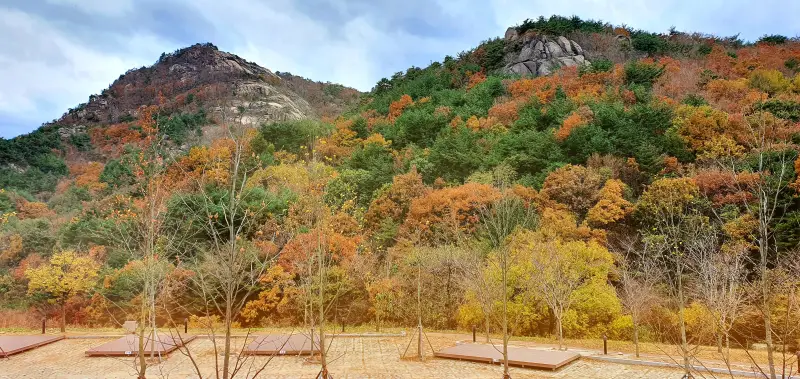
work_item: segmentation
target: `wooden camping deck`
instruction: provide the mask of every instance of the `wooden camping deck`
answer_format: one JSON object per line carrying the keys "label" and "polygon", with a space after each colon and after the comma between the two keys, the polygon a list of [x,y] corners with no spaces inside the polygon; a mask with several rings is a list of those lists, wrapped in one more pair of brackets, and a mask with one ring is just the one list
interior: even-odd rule
{"label": "wooden camping deck", "polygon": [[[579,354],[573,352],[563,351],[542,350],[531,348],[512,346],[508,346],[509,365],[527,368],[537,368],[555,370],[560,368],[580,358]],[[451,347],[445,348],[433,354],[437,357],[487,363],[501,363],[503,359],[502,350],[502,345],[493,346],[488,344],[464,343]]]}
{"label": "wooden camping deck", "polygon": [[58,341],[65,338],[63,335],[53,336],[55,335],[38,335],[16,336],[12,336],[0,336],[0,358],[6,357],[26,351],[51,343]]}
{"label": "wooden camping deck", "polygon": [[256,337],[244,350],[244,354],[249,355],[310,355],[319,348],[319,339],[315,337],[313,347],[310,337],[304,334],[269,334],[271,335],[260,336]]}
{"label": "wooden camping deck", "polygon": [[[104,344],[91,349],[84,353],[88,356],[129,356],[138,354],[139,340],[137,335],[127,335],[119,339]],[[195,339],[193,335],[174,336],[166,334],[158,335],[158,342],[146,337],[144,352],[152,352],[159,355],[166,355],[176,350],[185,344]]]}

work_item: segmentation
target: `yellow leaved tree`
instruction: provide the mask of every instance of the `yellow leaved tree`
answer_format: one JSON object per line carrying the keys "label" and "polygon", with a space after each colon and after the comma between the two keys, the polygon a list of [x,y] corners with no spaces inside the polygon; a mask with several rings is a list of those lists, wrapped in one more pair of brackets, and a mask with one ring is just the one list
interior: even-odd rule
{"label": "yellow leaved tree", "polygon": [[98,275],[98,266],[96,262],[87,256],[82,256],[72,251],[63,251],[54,254],[47,263],[35,268],[26,269],[25,275],[29,281],[28,286],[28,294],[33,295],[37,294],[45,297],[49,303],[59,305],[61,312],[60,331],[65,332],[66,316],[65,306],[68,299],[73,296],[87,292],[94,286]]}

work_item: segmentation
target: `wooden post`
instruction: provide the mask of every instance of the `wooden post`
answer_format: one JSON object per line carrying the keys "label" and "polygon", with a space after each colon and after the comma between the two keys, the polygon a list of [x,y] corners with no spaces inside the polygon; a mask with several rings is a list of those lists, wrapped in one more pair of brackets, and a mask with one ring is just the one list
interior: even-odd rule
{"label": "wooden post", "polygon": [[607,349],[607,335],[604,334],[603,337],[603,354],[606,355],[608,354]]}
{"label": "wooden post", "polygon": [[42,321],[42,334],[45,334],[46,332],[46,318],[43,318]]}
{"label": "wooden post", "polygon": [[315,349],[315,343],[314,339],[315,335],[315,330],[312,326],[310,333],[311,333],[311,357],[315,356],[314,355]]}
{"label": "wooden post", "polygon": [[188,318],[185,318],[184,321],[184,332],[185,334],[188,333]]}
{"label": "wooden post", "polygon": [[476,341],[476,328],[477,327],[473,326],[472,331],[473,343],[477,342]]}
{"label": "wooden post", "polygon": [[418,356],[421,361],[424,360],[423,341],[423,330],[422,325],[419,325],[418,328]]}

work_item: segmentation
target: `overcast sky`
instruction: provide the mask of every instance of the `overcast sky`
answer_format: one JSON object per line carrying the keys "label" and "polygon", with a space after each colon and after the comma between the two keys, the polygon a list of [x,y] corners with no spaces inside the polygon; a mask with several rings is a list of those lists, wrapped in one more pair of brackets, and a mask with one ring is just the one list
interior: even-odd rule
{"label": "overcast sky", "polygon": [[378,80],[413,65],[422,66],[476,46],[480,41],[503,34],[507,27],[541,15],[576,15],[658,32],[666,32],[671,25],[685,31],[698,31],[726,36],[738,33],[746,40],[754,40],[764,34],[800,35],[800,0],[763,0],[756,2],[741,0],[390,0],[2,0],[0,8],[0,137],[8,138],[31,131],[98,93],[127,70],[154,63],[162,52],[168,52],[199,42],[212,42],[222,50],[234,53],[274,71],[287,71],[316,80],[336,82],[366,91]]}

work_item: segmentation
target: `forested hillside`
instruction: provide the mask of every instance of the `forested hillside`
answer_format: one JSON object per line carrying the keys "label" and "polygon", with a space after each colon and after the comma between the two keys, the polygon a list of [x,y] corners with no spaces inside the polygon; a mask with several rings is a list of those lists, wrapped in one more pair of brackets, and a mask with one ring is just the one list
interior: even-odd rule
{"label": "forested hillside", "polygon": [[[413,67],[384,79],[338,117],[270,122],[242,127],[245,104],[221,105],[213,120],[219,132],[191,140],[193,147],[175,150],[175,139],[209,119],[210,109],[166,115],[167,103],[147,102],[134,120],[61,138],[53,125],[1,144],[3,233],[0,239],[0,304],[23,321],[37,310],[55,314],[64,309],[68,324],[109,325],[138,316],[146,301],[157,305],[157,322],[216,316],[245,326],[313,324],[309,311],[324,303],[322,320],[344,325],[416,325],[419,311],[425,327],[501,331],[505,319],[513,335],[632,338],[690,343],[731,344],[765,340],[769,344],[797,344],[800,223],[800,158],[800,41],[772,34],[754,42],[674,31],[662,35],[573,18],[526,20],[505,35],[424,68]],[[548,67],[549,76],[519,76],[510,69],[529,42],[560,43],[565,36],[572,61]],[[78,265],[61,262],[86,258],[74,286],[55,285],[48,276],[70,274]],[[322,92],[337,96],[342,88],[330,87]],[[82,157],[65,165],[63,157]]]}

